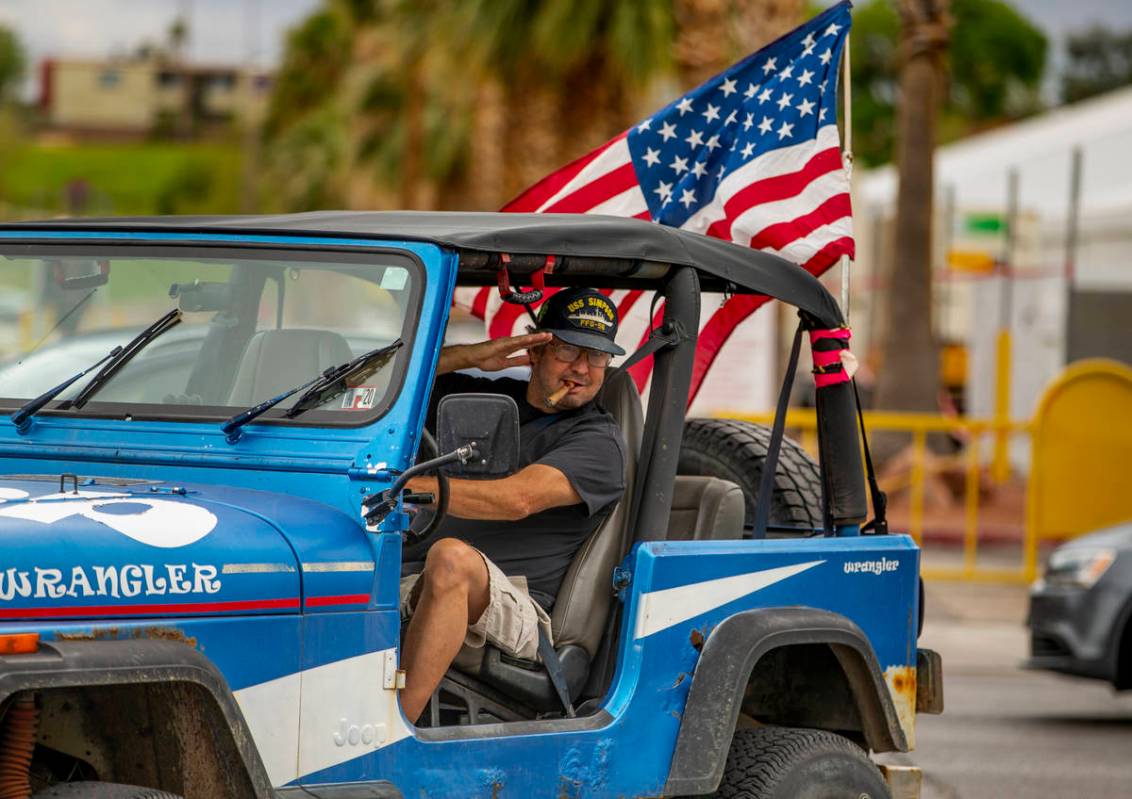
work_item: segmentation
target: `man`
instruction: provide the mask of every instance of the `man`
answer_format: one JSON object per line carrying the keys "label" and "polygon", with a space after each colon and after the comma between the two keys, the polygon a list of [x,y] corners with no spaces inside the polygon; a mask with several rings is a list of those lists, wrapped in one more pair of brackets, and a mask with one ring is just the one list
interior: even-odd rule
{"label": "man", "polygon": [[[533,334],[468,345],[446,347],[441,351],[432,407],[446,394],[476,392],[509,394],[517,401],[520,417],[520,468],[512,476],[491,480],[450,479],[449,512],[426,556],[422,573],[402,580],[402,609],[410,615],[401,658],[407,681],[400,700],[406,717],[416,721],[462,646],[477,648],[489,642],[513,657],[536,660],[539,627],[550,634],[549,609],[576,551],[612,511],[624,491],[625,456],[621,436],[613,417],[594,403],[612,356],[625,354],[614,342],[618,322],[616,309],[605,296],[591,289],[571,289],[558,292],[541,306]],[[470,368],[493,371],[529,364],[530,382],[506,378],[492,380],[452,372]],[[437,492],[435,476],[410,480],[412,492]]]}

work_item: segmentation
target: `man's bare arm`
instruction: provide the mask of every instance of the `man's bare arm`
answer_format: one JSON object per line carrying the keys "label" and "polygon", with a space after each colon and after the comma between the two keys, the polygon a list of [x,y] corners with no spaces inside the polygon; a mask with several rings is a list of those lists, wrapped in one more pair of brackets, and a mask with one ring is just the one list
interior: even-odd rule
{"label": "man's bare arm", "polygon": [[438,361],[437,374],[443,374],[462,369],[477,368],[489,372],[530,364],[529,356],[525,352],[520,355],[512,355],[517,351],[539,346],[550,341],[553,335],[548,332],[494,339],[473,344],[447,346],[442,348]]}
{"label": "man's bare arm", "polygon": [[[515,521],[550,508],[577,504],[583,501],[564,474],[556,468],[540,464],[531,464],[513,475],[495,480],[479,480],[449,479],[450,493],[448,513],[465,519]],[[420,477],[409,480],[409,489],[415,492],[437,493],[437,477]]]}

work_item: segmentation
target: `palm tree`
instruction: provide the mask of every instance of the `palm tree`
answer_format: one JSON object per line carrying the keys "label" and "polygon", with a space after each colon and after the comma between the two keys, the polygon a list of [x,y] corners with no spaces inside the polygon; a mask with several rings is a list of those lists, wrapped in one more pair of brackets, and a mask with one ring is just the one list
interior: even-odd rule
{"label": "palm tree", "polygon": [[[408,207],[493,208],[558,167],[607,140],[682,88],[687,88],[796,23],[801,0],[425,0],[326,0],[326,4],[292,35],[268,122],[269,138],[309,169],[286,163],[293,205],[335,199],[369,207],[396,204]],[[678,85],[651,91],[676,65]],[[336,121],[349,126],[346,134],[329,129]],[[321,77],[312,80],[303,68],[308,65]],[[330,169],[332,174],[319,180],[317,168]]]}

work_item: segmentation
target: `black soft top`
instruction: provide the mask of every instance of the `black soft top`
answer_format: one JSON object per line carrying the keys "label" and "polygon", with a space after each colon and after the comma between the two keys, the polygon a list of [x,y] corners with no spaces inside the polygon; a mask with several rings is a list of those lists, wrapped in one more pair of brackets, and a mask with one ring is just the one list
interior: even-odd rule
{"label": "black soft top", "polygon": [[769,294],[805,311],[826,327],[840,326],[843,318],[835,300],[816,278],[799,266],[777,256],[695,233],[640,220],[598,215],[461,212],[361,212],[323,211],[297,214],[249,216],[175,216],[96,218],[2,224],[0,230],[203,233],[233,233],[283,236],[299,234],[431,242],[460,251],[461,284],[492,284],[502,253],[512,256],[511,271],[519,276],[543,265],[546,254],[558,259],[548,283],[562,285],[587,283],[605,287],[655,288],[670,264],[696,268],[703,290]]}

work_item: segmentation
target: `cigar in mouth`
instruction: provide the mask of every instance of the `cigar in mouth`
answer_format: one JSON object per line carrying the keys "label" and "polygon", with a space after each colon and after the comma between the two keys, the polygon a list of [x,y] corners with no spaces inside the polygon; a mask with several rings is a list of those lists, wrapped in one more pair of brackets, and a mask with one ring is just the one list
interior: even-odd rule
{"label": "cigar in mouth", "polygon": [[563,386],[546,397],[545,404],[549,407],[556,407],[557,403],[563,399],[570,390],[571,386],[567,384]]}

